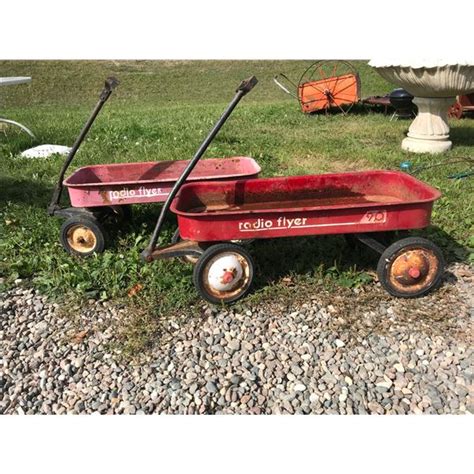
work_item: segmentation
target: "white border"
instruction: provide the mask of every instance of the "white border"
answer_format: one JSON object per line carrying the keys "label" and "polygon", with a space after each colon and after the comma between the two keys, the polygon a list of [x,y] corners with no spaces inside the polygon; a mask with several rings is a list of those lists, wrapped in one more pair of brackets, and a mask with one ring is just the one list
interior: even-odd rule
{"label": "white border", "polygon": [[155,1],[147,0],[125,0],[67,2],[63,0],[19,1],[5,0],[0,11],[0,59],[367,59],[407,54],[411,57],[462,57],[472,59],[472,37],[469,27],[463,20],[471,18],[473,11],[472,2],[453,0],[448,2],[403,0],[392,2],[361,0],[241,0],[228,1],[204,0]]}
{"label": "white border", "polygon": [[[272,0],[209,1],[90,1],[72,2],[47,0],[14,2],[6,0],[0,8],[0,59],[326,59],[370,59],[407,51],[411,55],[469,57],[473,35],[463,21],[472,17],[472,2],[453,0],[449,2],[402,0],[395,2],[300,0],[296,2]],[[5,417],[1,418],[0,442],[3,472],[67,473],[100,472],[184,472],[267,473],[332,472],[435,473],[464,472],[471,449],[468,431],[469,417],[412,416],[408,417],[340,417],[334,416],[290,417]]]}
{"label": "white border", "polygon": [[214,473],[239,474],[243,472],[276,474],[311,473],[337,473],[354,472],[396,474],[401,472],[440,474],[464,472],[471,460],[471,439],[469,435],[471,420],[469,416],[329,416],[115,416],[89,417],[85,416],[3,417],[0,437],[2,449],[2,471],[8,473],[32,472],[53,474],[114,473]]}

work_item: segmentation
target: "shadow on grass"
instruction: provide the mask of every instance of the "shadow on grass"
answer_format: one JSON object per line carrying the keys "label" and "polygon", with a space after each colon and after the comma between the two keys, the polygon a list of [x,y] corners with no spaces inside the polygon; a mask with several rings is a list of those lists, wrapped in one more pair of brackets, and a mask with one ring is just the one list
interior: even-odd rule
{"label": "shadow on grass", "polygon": [[455,122],[451,124],[450,137],[455,145],[460,146],[460,145],[465,146],[474,146],[474,135],[471,128],[464,128],[456,127]]}
{"label": "shadow on grass", "polygon": [[361,246],[349,246],[343,235],[334,235],[330,236],[307,237],[272,239],[257,241],[252,245],[252,253],[256,261],[257,269],[257,277],[255,283],[255,289],[261,289],[269,284],[278,282],[281,278],[293,275],[313,277],[318,276],[322,277],[329,269],[333,269],[339,274],[349,272],[370,270],[374,268],[373,262],[375,253]]}
{"label": "shadow on grass", "polygon": [[4,205],[8,202],[29,204],[28,205],[39,208],[44,208],[45,210],[50,201],[52,194],[52,188],[38,181],[27,179],[15,179],[8,177],[0,177],[0,205]]}
{"label": "shadow on grass", "polygon": [[437,226],[431,226],[426,229],[412,232],[411,235],[417,235],[432,240],[435,244],[439,246],[443,253],[447,264],[458,262],[466,261],[471,251],[466,247],[462,245],[446,232]]}
{"label": "shadow on grass", "polygon": [[[381,105],[377,105],[365,104],[359,101],[350,108],[346,107],[345,110],[347,115],[351,115],[364,116],[375,114],[380,115],[385,115],[389,121],[394,112],[394,108],[390,106],[386,108],[385,106]],[[307,115],[313,117],[324,115],[342,115],[342,112],[339,108],[335,107],[325,111],[319,111]],[[414,119],[414,115],[413,117],[403,118],[405,117],[399,117],[393,120],[405,120],[410,121]]]}
{"label": "shadow on grass", "polygon": [[[254,289],[261,289],[269,284],[279,282],[282,278],[293,274],[312,277],[318,276],[323,277],[331,270],[339,277],[346,275],[345,280],[351,277],[356,284],[358,274],[365,272],[372,272],[376,270],[379,254],[354,239],[347,239],[342,235],[323,236],[261,240],[254,243],[251,250],[257,265],[257,275]],[[376,239],[382,242],[387,246],[398,240],[411,236],[419,236],[431,240],[441,248],[447,264],[466,260],[469,254],[469,250],[454,239],[439,227],[433,226],[426,229],[415,231],[404,231],[374,235]]]}

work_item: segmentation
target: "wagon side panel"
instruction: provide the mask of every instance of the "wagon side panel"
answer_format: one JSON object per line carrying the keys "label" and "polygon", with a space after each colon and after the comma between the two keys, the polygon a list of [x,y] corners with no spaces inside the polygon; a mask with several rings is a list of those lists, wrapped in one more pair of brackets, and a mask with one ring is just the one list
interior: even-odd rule
{"label": "wagon side panel", "polygon": [[317,235],[375,232],[423,228],[429,225],[432,207],[432,203],[422,203],[424,204],[387,206],[361,208],[305,211],[238,214],[203,214],[194,216],[186,215],[178,215],[178,220],[181,236],[186,239],[204,242],[209,241],[237,240]]}

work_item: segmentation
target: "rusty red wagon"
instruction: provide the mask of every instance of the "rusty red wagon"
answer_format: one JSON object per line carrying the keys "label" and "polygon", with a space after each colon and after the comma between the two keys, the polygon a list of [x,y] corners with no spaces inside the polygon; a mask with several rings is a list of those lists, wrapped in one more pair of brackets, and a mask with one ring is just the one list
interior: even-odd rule
{"label": "rusty red wagon", "polygon": [[[189,160],[128,163],[109,164],[81,167],[63,182],[67,188],[72,206],[78,208],[84,207],[91,208],[114,205],[116,206],[157,202],[164,202],[174,184],[188,164]],[[227,158],[212,158],[201,161],[188,178],[189,181],[220,180],[257,177],[261,170],[258,164],[251,157],[231,157]]]}
{"label": "rusty red wagon", "polygon": [[402,172],[376,170],[372,171],[272,178],[250,180],[185,184],[170,209],[177,215],[180,236],[182,240],[171,245],[156,249],[152,253],[152,258],[195,257],[194,284],[203,298],[214,303],[236,301],[249,291],[254,276],[254,264],[251,255],[243,245],[250,240],[259,239],[337,234],[353,234],[362,242],[381,254],[377,269],[379,280],[390,294],[401,297],[421,296],[433,288],[439,281],[444,270],[443,256],[440,250],[429,240],[417,237],[402,239],[386,247],[376,239],[378,233],[399,230],[419,229],[428,226],[434,201],[440,197],[439,191]]}
{"label": "rusty red wagon", "polygon": [[[196,288],[203,298],[212,303],[231,303],[245,296],[250,289],[254,276],[254,261],[245,244],[257,239],[343,234],[353,236],[380,254],[377,269],[378,278],[383,286],[390,294],[400,297],[414,297],[424,295],[438,284],[444,271],[444,260],[441,250],[429,240],[418,237],[403,238],[387,246],[380,242],[377,236],[388,231],[419,229],[429,226],[434,201],[440,197],[440,192],[409,175],[401,172],[379,170],[358,172],[215,182],[211,181],[183,184],[199,161],[200,155],[196,153],[171,191],[162,209],[148,247],[141,254],[148,263],[156,259],[178,257],[194,264],[193,279]],[[170,245],[156,246],[168,209],[177,214],[178,230]],[[235,103],[257,83],[256,78],[243,82],[231,104]]]}
{"label": "rusty red wagon", "polygon": [[451,118],[455,118],[460,119],[467,114],[474,112],[474,93],[470,93],[472,94],[462,95],[457,97],[455,103],[449,107],[448,112],[448,116]]}
{"label": "rusty red wagon", "polygon": [[[130,219],[131,215],[130,205],[163,202],[165,201],[174,185],[189,164],[189,160],[106,164],[81,167],[64,180],[65,173],[99,111],[118,83],[115,78],[108,78],[98,103],[91,116],[81,132],[63,166],[49,209],[49,214],[66,218],[61,228],[60,239],[63,246],[69,253],[84,256],[102,252],[106,244],[106,232],[105,225],[108,220],[122,221]],[[257,177],[261,170],[259,165],[252,158],[238,156],[227,158],[212,158],[201,161],[187,178],[188,182],[210,180],[225,180]],[[61,208],[59,203],[63,186],[68,189],[71,207]]]}

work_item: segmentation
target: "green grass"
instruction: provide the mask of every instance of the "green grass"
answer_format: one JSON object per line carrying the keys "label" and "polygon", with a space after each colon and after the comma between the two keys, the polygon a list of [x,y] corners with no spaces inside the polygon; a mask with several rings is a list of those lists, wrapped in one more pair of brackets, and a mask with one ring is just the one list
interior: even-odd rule
{"label": "green grass", "polygon": [[[80,261],[65,254],[58,241],[60,221],[47,216],[46,210],[62,159],[30,160],[19,157],[19,152],[33,145],[51,143],[71,145],[96,101],[105,76],[115,74],[122,82],[102,112],[76,157],[71,170],[89,164],[190,158],[229,100],[240,80],[254,73],[260,80],[258,86],[243,100],[207,152],[208,157],[247,155],[258,159],[265,176],[300,174],[373,168],[398,169],[401,161],[410,160],[416,166],[443,162],[447,164],[423,170],[416,176],[442,190],[443,196],[434,206],[433,227],[424,232],[442,247],[449,260],[468,260],[473,244],[473,178],[450,180],[447,175],[470,168],[468,163],[448,164],[453,160],[471,156],[474,143],[474,123],[471,118],[451,122],[451,134],[455,147],[445,155],[436,157],[408,155],[399,148],[409,122],[401,120],[390,122],[386,116],[356,107],[351,115],[305,116],[299,111],[298,104],[272,83],[273,74],[282,71],[296,79],[309,63],[300,61],[220,61],[156,62],[145,61],[63,62],[2,62],[2,75],[32,75],[32,85],[0,88],[1,115],[23,122],[35,132],[37,139],[32,143],[28,136],[8,130],[0,135],[0,158],[2,166],[0,177],[0,274],[7,286],[17,278],[29,278],[40,289],[54,295],[116,299],[126,297],[128,290],[138,283],[144,287],[135,299],[138,304],[145,305],[157,315],[184,308],[198,300],[191,284],[192,268],[177,261],[164,261],[146,265],[141,262],[140,253],[146,244],[159,211],[158,206],[135,206],[133,226],[112,230],[112,244],[104,254]],[[345,286],[364,284],[377,259],[369,251],[355,252],[346,246],[341,236],[320,238],[284,239],[257,242],[250,247],[258,262],[258,276],[251,302],[286,291],[283,278],[302,285],[323,281]],[[392,88],[363,62],[357,62],[362,84],[362,96],[385,93]],[[162,242],[168,241],[176,223],[170,216]]]}

